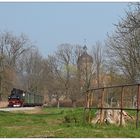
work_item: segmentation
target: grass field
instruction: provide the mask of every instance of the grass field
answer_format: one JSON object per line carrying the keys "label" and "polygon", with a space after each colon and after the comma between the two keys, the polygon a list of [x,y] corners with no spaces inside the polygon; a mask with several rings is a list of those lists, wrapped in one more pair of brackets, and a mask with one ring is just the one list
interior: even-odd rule
{"label": "grass field", "polygon": [[83,121],[83,109],[81,108],[74,109],[70,108],[59,108],[61,109],[53,108],[44,108],[44,109],[34,112],[0,112],[0,137],[3,138],[44,138],[48,137],[55,138],[105,138],[122,138],[127,137],[131,138],[135,137],[139,138],[140,136],[140,128],[138,129],[135,128],[135,124],[130,124],[129,123],[127,127],[119,127],[111,125],[99,125],[83,124],[82,119]]}

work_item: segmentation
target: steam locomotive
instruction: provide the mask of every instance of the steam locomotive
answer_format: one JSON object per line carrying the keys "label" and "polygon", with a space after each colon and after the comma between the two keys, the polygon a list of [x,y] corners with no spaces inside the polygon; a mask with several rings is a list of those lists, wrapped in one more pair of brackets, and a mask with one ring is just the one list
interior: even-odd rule
{"label": "steam locomotive", "polygon": [[32,106],[39,106],[43,105],[43,103],[44,97],[40,95],[26,91],[19,89],[13,88],[9,97],[8,98],[8,107],[17,107]]}

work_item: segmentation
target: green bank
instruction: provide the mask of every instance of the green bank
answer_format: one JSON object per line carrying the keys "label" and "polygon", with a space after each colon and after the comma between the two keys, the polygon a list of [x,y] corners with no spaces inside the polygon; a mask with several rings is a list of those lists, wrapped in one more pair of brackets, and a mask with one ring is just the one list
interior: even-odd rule
{"label": "green bank", "polygon": [[0,138],[126,138],[124,137],[132,138],[134,137],[139,138],[140,136],[140,128],[138,129],[135,128],[135,123],[128,124],[126,127],[120,127],[112,125],[95,125],[87,124],[83,123],[83,109],[81,108],[75,108],[77,109],[69,108],[42,108],[40,112],[36,113],[22,112],[0,112]]}

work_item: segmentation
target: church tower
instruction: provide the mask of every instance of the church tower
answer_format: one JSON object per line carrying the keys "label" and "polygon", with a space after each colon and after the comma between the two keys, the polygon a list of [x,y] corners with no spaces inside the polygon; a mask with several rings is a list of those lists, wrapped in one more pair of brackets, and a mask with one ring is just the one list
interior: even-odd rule
{"label": "church tower", "polygon": [[92,78],[93,63],[93,59],[92,56],[90,56],[87,52],[87,47],[85,44],[83,48],[83,54],[82,52],[81,57],[80,55],[77,62],[78,72],[79,78],[81,89],[82,90],[86,90],[90,87]]}

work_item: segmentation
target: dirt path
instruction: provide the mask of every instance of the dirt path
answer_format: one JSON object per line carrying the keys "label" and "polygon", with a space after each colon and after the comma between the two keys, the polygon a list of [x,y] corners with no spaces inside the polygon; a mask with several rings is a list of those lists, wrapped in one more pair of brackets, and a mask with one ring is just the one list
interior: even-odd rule
{"label": "dirt path", "polygon": [[35,107],[20,107],[18,108],[0,108],[0,111],[22,111],[35,110],[37,108]]}

